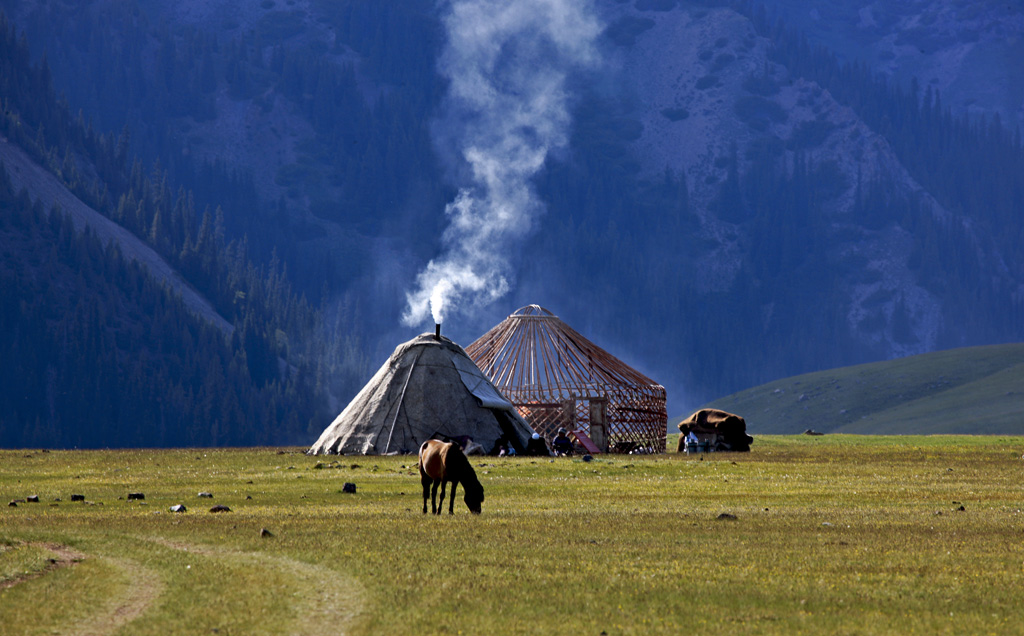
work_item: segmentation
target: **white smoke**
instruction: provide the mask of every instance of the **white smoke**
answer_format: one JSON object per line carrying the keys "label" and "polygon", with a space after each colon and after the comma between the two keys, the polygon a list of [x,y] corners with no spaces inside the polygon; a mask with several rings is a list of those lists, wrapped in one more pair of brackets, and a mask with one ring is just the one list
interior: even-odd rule
{"label": "white smoke", "polygon": [[445,253],[430,262],[417,278],[417,290],[407,294],[408,305],[402,322],[413,327],[431,315],[438,324],[456,308],[466,311],[496,300],[511,289],[512,265],[509,255],[517,250],[543,206],[535,194],[530,180],[542,168],[549,152],[567,146],[570,120],[566,78],[570,72],[596,62],[595,42],[600,30],[589,0],[450,0],[443,19],[448,41],[439,63],[439,70],[450,82],[441,118],[436,125],[437,143],[456,151],[463,168],[459,194],[444,210],[451,221],[442,238]]}

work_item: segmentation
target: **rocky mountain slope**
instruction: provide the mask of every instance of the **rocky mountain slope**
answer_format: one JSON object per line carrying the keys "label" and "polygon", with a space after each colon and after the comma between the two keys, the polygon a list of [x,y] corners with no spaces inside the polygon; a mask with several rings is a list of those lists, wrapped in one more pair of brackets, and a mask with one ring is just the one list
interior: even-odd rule
{"label": "rocky mountain slope", "polygon": [[[953,118],[999,114],[1003,122],[1015,123],[1024,99],[1021,65],[1014,63],[1024,38],[1024,10],[1013,5],[945,0],[902,0],[898,2],[771,0],[760,10],[701,0],[602,0],[593,7],[603,26],[600,66],[580,82],[574,149],[550,159],[539,188],[551,195],[532,241],[524,246],[511,302],[451,328],[467,342],[519,304],[541,302],[601,341],[616,341],[650,375],[692,404],[778,375],[989,340],[1024,339],[1009,317],[1024,303],[1024,268],[973,196],[953,196],[930,185],[896,136],[910,134],[864,118],[859,107],[780,58],[776,17],[843,62],[857,62],[904,89],[916,78],[921,90],[937,90]],[[269,253],[284,254],[294,278],[311,294],[326,293],[372,306],[378,353],[391,350],[405,293],[419,268],[436,254],[452,189],[446,149],[434,143],[443,85],[434,71],[443,36],[437,5],[423,1],[394,5],[298,0],[94,2],[79,23],[105,26],[116,47],[106,54],[66,16],[59,1],[0,2],[1,6],[54,63],[53,78],[91,116],[115,130],[128,123],[147,141],[138,149],[172,167],[207,161],[251,177],[261,203],[228,210],[228,221]],[[106,61],[112,69],[133,64],[121,101],[80,80]],[[735,318],[719,332],[675,315],[706,307],[726,308]],[[811,216],[797,221],[784,197],[755,197],[784,187],[809,192]],[[984,309],[965,319],[964,297],[974,286]],[[968,263],[957,279],[933,264],[958,259]],[[743,369],[751,349],[781,361]],[[704,348],[728,352],[713,364],[695,361]],[[164,110],[155,93],[187,102]],[[777,220],[791,237],[763,234]],[[827,327],[808,340],[815,315]],[[785,241],[783,257],[763,256]],[[653,341],[676,352],[667,359]]]}
{"label": "rocky mountain slope", "polygon": [[82,232],[87,228],[105,244],[114,243],[124,257],[143,265],[152,277],[160,281],[175,294],[179,296],[186,307],[196,316],[210,323],[229,338],[235,328],[163,258],[151,247],[137,237],[84,203],[72,193],[51,173],[36,163],[22,150],[4,138],[0,137],[0,161],[10,180],[15,191],[25,191],[33,201],[38,201],[46,210],[59,209],[69,214],[77,230]]}
{"label": "rocky mountain slope", "polygon": [[1024,50],[1024,15],[1019,4],[993,1],[939,0],[901,0],[882,2],[859,0],[835,0],[825,3],[802,0],[767,0],[764,4],[775,14],[808,34],[812,41],[825,43],[845,60],[861,60],[892,79],[907,84],[916,79],[922,87],[930,86],[940,91],[946,103],[956,112],[1000,117],[1010,127],[1024,125]]}
{"label": "rocky mountain slope", "polygon": [[[702,292],[724,291],[731,287],[741,263],[742,229],[718,217],[711,205],[727,175],[728,157],[735,147],[742,158],[752,145],[767,138],[785,143],[788,162],[799,151],[830,162],[843,184],[824,205],[837,232],[848,226],[858,184],[882,177],[894,180],[903,192],[918,194],[936,217],[950,216],[908,173],[884,138],[867,127],[850,108],[837,103],[829,92],[768,59],[769,40],[756,34],[749,20],[729,8],[681,8],[646,12],[633,5],[620,5],[607,16],[614,28],[632,27],[628,41],[621,39],[615,55],[634,94],[639,96],[636,114],[640,132],[632,148],[649,179],[667,169],[686,175],[701,220],[700,235],[713,247],[701,261],[699,276]],[[941,300],[920,285],[908,267],[909,237],[896,225],[861,236],[854,244],[835,247],[865,260],[863,268],[879,274],[873,281],[862,282],[859,275],[834,281],[849,302],[846,318],[853,332],[897,356],[933,350],[941,324]],[[893,333],[893,318],[901,301],[909,312],[913,337],[899,342]],[[868,330],[860,327],[866,316],[880,312],[885,319]],[[869,309],[864,304],[882,296],[888,299]],[[772,307],[765,306],[765,317],[770,320]]]}

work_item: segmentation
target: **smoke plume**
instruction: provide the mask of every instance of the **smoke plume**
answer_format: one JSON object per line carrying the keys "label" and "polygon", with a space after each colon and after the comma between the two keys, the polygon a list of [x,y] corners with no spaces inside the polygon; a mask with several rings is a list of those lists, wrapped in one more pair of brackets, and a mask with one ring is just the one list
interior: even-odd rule
{"label": "smoke plume", "polygon": [[454,310],[469,311],[499,298],[510,290],[512,273],[510,254],[516,252],[543,207],[535,193],[530,179],[542,168],[549,152],[567,146],[570,120],[566,78],[570,72],[596,62],[595,42],[600,30],[588,0],[452,0],[445,5],[446,47],[439,61],[439,72],[450,82],[440,118],[435,122],[435,139],[441,151],[456,154],[459,194],[445,207],[449,225],[442,237],[444,251],[417,276],[417,289],[407,294],[408,305],[402,321],[411,326],[424,322],[430,314],[438,324]]}

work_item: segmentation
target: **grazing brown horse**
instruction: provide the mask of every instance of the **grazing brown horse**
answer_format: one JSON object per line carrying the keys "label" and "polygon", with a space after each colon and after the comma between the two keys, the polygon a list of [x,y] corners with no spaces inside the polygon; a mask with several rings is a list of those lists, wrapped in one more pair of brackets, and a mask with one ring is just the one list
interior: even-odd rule
{"label": "grazing brown horse", "polygon": [[[441,515],[445,494],[445,482],[452,482],[449,509],[449,514],[454,514],[454,503],[457,485],[461,482],[465,491],[464,500],[470,511],[479,515],[484,497],[483,489],[468,459],[457,444],[430,439],[422,444],[419,451],[419,468],[423,490],[423,513],[427,513],[427,499],[429,494],[431,501],[431,513]],[[441,487],[440,503],[435,500],[439,483]]]}

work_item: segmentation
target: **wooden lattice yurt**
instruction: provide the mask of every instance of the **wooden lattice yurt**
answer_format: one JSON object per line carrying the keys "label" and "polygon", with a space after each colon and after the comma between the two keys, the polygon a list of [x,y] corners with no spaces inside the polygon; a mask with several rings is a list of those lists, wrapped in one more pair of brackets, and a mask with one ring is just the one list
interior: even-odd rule
{"label": "wooden lattice yurt", "polygon": [[665,452],[667,430],[666,391],[663,387],[591,342],[549,311],[537,305],[529,305],[518,310],[467,347],[465,351],[534,429],[550,441],[560,426],[572,431],[582,431],[601,451],[622,452]]}

